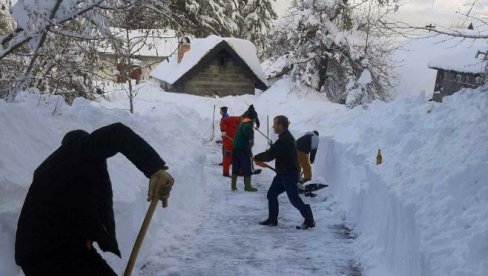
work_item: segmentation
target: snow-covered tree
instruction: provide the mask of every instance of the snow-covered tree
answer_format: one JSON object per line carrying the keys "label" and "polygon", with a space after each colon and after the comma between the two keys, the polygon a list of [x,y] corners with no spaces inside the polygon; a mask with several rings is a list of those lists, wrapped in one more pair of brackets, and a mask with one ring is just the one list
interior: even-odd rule
{"label": "snow-covered tree", "polygon": [[[380,48],[385,46],[378,37],[374,37],[373,32],[363,30],[361,26],[357,24],[347,0],[295,0],[288,15],[279,20],[275,26],[275,31],[271,38],[271,45],[275,51],[274,60],[278,60],[282,65],[281,71],[275,74],[291,74],[298,82],[324,93],[334,102],[346,103],[349,92],[353,90],[358,93],[357,88],[362,85],[366,94],[354,98],[366,101],[377,99],[388,100],[389,68],[388,55]],[[365,84],[364,79],[371,80],[371,84]],[[369,74],[369,78],[361,77]],[[369,73],[364,73],[366,69]]]}
{"label": "snow-covered tree", "polygon": [[53,95],[61,95],[69,104],[77,97],[84,97],[90,99],[94,99],[95,95],[95,90],[93,81],[94,73],[98,68],[98,57],[96,48],[93,43],[82,38],[78,38],[54,34],[50,34],[43,48],[36,65],[32,70],[30,86],[38,89],[42,94]]}
{"label": "snow-covered tree", "polygon": [[248,0],[244,1],[240,1],[241,21],[237,36],[251,41],[255,44],[258,50],[258,53],[261,58],[270,56],[270,52],[271,50],[267,43],[267,37],[268,37],[272,22],[277,18],[277,15],[273,8],[270,0]]}
{"label": "snow-covered tree", "polygon": [[[107,29],[106,12],[115,9],[126,9],[132,6],[138,0],[89,0],[85,1],[67,0],[18,0],[11,9],[13,17],[17,24],[16,29],[0,38],[0,64],[11,60],[20,59],[25,62],[25,66],[17,72],[17,77],[4,87],[8,87],[7,100],[12,101],[20,91],[32,87],[40,88],[59,89],[61,84],[75,84],[77,79],[79,85],[63,87],[64,91],[75,91],[79,94],[87,95],[93,92],[86,78],[88,73],[93,71],[86,65],[95,66],[90,52],[93,47],[93,42],[107,35]],[[57,83],[54,87],[46,83]]]}
{"label": "snow-covered tree", "polygon": [[[0,98],[5,98],[8,92],[13,81],[17,77],[17,73],[24,65],[22,57],[11,56],[10,57],[2,60],[0,60]],[[0,0],[0,38],[6,35],[14,30],[14,23],[9,11],[11,4],[11,0]]]}
{"label": "snow-covered tree", "polygon": [[189,34],[198,37],[205,37],[211,34],[223,36],[233,36],[237,33],[238,27],[237,23],[240,15],[238,8],[238,4],[237,0],[171,0],[167,1],[159,0],[147,0],[153,3],[147,5],[152,8],[153,12],[160,13],[160,7],[162,2],[164,2],[169,12],[164,14],[161,18],[161,22],[166,26],[179,31],[183,34]]}
{"label": "snow-covered tree", "polygon": [[[169,13],[169,6],[158,0],[140,0],[133,5],[126,9],[111,10],[107,15],[111,26],[106,31],[106,38],[100,42],[98,47],[113,53],[113,55],[99,57],[104,64],[110,64],[112,68],[117,68],[109,77],[113,79],[117,79],[117,82],[126,93],[129,100],[129,109],[132,114],[134,111],[134,99],[137,95],[139,91],[135,86],[139,81],[142,70],[155,64],[161,61],[165,56],[151,64],[144,64],[139,58],[142,52],[159,47],[157,44],[158,39],[166,38],[175,38],[173,33],[171,37],[165,31],[166,24],[164,15]],[[102,70],[102,74],[101,79],[108,77],[106,72]],[[175,21],[175,17],[171,17],[170,20]]]}

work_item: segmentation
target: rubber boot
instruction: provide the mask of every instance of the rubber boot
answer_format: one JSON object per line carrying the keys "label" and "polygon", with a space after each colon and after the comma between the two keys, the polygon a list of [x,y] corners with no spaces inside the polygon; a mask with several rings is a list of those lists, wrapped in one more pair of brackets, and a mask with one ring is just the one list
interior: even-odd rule
{"label": "rubber boot", "polygon": [[231,178],[231,189],[232,191],[236,191],[237,189],[237,180],[238,176],[233,174]]}
{"label": "rubber boot", "polygon": [[251,178],[250,176],[246,176],[245,178],[244,176],[244,191],[249,192],[256,192],[257,190],[256,188],[252,187],[251,182]]}

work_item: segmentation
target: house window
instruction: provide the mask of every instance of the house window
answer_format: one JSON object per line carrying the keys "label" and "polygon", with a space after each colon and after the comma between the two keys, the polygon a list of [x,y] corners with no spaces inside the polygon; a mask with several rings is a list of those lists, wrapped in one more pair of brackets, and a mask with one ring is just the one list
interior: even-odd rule
{"label": "house window", "polygon": [[227,55],[222,53],[218,56],[218,63],[219,67],[226,67],[227,63],[228,59],[227,61]]}

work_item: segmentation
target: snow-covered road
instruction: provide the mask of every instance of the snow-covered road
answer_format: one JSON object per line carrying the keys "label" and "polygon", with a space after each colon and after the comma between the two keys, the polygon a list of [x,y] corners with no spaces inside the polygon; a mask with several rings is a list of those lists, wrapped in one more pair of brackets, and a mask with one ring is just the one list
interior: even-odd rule
{"label": "snow-covered road", "polygon": [[280,198],[280,223],[278,227],[265,227],[258,225],[258,221],[267,218],[267,206],[266,193],[273,176],[270,172],[266,171],[262,174],[253,177],[253,183],[258,189],[257,193],[243,193],[242,178],[238,182],[239,192],[230,192],[230,179],[221,176],[221,167],[217,166],[220,158],[219,146],[213,145],[206,148],[208,152],[205,168],[205,178],[212,190],[210,204],[207,211],[208,218],[198,228],[193,236],[188,236],[182,240],[179,247],[153,255],[138,273],[142,275],[340,275],[360,276],[352,260],[351,238],[344,234],[343,222],[339,215],[334,213],[334,202],[326,197],[326,191],[321,191],[319,197],[303,199],[311,205],[315,213],[317,225],[315,229],[304,231],[295,230],[295,226],[302,223],[302,219],[298,211],[293,208],[284,193]]}

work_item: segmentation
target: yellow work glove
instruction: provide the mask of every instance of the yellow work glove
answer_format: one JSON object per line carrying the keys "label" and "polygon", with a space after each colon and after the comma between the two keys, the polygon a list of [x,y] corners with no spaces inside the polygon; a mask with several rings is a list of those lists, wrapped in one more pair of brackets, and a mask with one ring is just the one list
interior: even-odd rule
{"label": "yellow work glove", "polygon": [[155,197],[162,201],[163,208],[166,208],[168,205],[168,199],[170,195],[170,192],[174,183],[173,177],[165,170],[161,169],[156,172],[150,177],[148,195],[147,202],[151,202]]}

